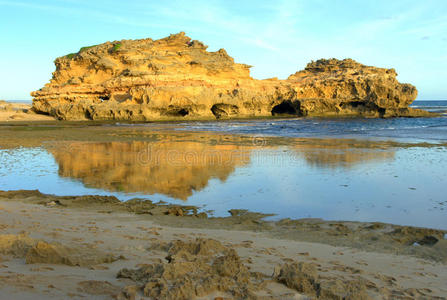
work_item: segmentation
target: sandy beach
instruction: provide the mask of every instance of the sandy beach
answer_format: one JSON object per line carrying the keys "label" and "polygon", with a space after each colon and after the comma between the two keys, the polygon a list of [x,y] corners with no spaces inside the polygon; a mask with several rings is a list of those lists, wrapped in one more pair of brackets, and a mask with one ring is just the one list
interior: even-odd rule
{"label": "sandy beach", "polygon": [[47,115],[42,114],[38,114],[32,111],[30,104],[23,103],[9,102],[0,100],[0,122],[28,121],[49,121],[56,120],[52,117]]}
{"label": "sandy beach", "polygon": [[[2,299],[138,299],[142,296],[171,299],[305,299],[318,297],[325,299],[443,299],[447,292],[445,285],[447,279],[446,258],[447,241],[441,238],[446,232],[376,223],[328,222],[321,220],[301,220],[297,222],[263,222],[259,215],[246,212],[233,212],[233,216],[225,218],[208,218],[189,207],[134,201],[124,204],[110,197],[59,197],[41,194],[36,191],[0,192],[1,245],[0,292]],[[417,239],[419,244],[415,247],[412,239]]]}

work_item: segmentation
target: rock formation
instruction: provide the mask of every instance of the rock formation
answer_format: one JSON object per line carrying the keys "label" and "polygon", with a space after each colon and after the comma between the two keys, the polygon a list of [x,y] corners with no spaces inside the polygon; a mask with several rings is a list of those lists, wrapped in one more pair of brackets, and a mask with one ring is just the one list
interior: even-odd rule
{"label": "rock formation", "polygon": [[368,300],[373,298],[368,295],[367,287],[377,287],[374,283],[359,276],[354,280],[349,280],[346,278],[342,281],[336,278],[332,278],[325,276],[319,276],[316,265],[304,262],[292,262],[276,267],[273,276],[277,281],[284,284],[288,287],[296,290],[299,292],[312,297],[311,299],[325,299]]}
{"label": "rock formation", "polygon": [[407,108],[417,96],[417,89],[409,84],[402,84],[397,81],[395,70],[365,66],[352,60],[323,59],[309,63],[305,69],[292,75],[286,80],[271,79],[257,80],[250,77],[250,66],[234,62],[224,49],[213,52],[206,51],[207,47],[200,41],[192,40],[182,32],[159,40],[148,39],[115,41],[82,48],[77,52],[55,59],[56,70],[50,82],[38,91],[32,92],[34,110],[64,120],[90,119],[95,120],[120,120],[143,121],[175,119],[251,118],[285,114],[299,116],[356,116],[375,117],[414,116],[428,114],[423,111]]}
{"label": "rock formation", "polygon": [[[121,269],[117,275],[118,278],[127,278],[137,283],[136,288],[143,291],[144,296],[154,299],[194,299],[209,296],[212,292],[219,291],[229,294],[232,299],[260,299],[256,295],[256,280],[252,274],[234,249],[223,245],[219,241],[211,239],[197,239],[191,242],[175,241],[166,246],[168,255],[165,262],[150,264],[144,264],[140,269]],[[116,299],[129,299],[126,288]]]}

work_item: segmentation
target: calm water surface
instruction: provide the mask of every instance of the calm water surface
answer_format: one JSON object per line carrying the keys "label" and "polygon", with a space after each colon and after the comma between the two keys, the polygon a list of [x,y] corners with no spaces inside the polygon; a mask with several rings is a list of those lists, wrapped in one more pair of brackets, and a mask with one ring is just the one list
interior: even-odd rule
{"label": "calm water surface", "polygon": [[[447,229],[447,152],[445,146],[435,144],[447,142],[447,117],[419,119],[361,120],[357,119],[339,120],[308,119],[216,122],[197,122],[190,124],[168,124],[164,127],[177,131],[191,130],[215,132],[205,139],[195,139],[193,135],[180,141],[163,134],[155,141],[113,142],[68,142],[46,143],[43,147],[0,150],[0,190],[38,189],[42,192],[63,195],[93,194],[114,195],[123,200],[138,197],[200,206],[218,216],[228,215],[227,210],[237,208],[277,214],[276,218],[296,218],[313,217],[334,220],[378,221],[409,225]],[[240,144],[236,138],[237,134],[253,135],[252,143]],[[278,143],[262,136],[301,137]],[[408,146],[382,141],[423,142],[431,145]],[[155,125],[140,125],[151,131]],[[444,109],[442,104],[436,103],[436,110]]]}
{"label": "calm water surface", "polygon": [[132,142],[88,143],[60,143],[43,148],[24,148],[12,150],[0,150],[0,189],[38,189],[43,192],[64,195],[95,194],[114,195],[124,200],[137,196],[177,203],[187,203],[215,211],[215,215],[224,216],[229,209],[238,208],[278,214],[278,218],[288,217],[293,218],[314,217],[337,220],[381,221],[394,223],[447,229],[447,153],[444,147],[381,148],[361,147],[351,148],[335,142],[325,147],[311,146],[260,146],[212,145],[195,142],[165,143]]}

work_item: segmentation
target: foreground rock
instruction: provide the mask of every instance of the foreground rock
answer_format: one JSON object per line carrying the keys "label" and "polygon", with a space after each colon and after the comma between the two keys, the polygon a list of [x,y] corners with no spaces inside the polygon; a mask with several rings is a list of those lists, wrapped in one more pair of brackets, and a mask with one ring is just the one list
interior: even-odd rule
{"label": "foreground rock", "polygon": [[[145,264],[137,269],[121,269],[116,277],[129,279],[134,283],[123,288],[116,298],[120,300],[136,299],[140,295],[154,299],[273,299],[302,299],[365,300],[374,299],[378,296],[393,299],[430,298],[425,289],[417,289],[413,288],[403,289],[392,284],[386,287],[382,284],[361,275],[363,271],[336,264],[337,271],[345,273],[350,272],[341,279],[339,274],[330,274],[329,270],[321,267],[318,263],[301,262],[294,261],[276,266],[271,277],[262,273],[250,271],[250,266],[245,265],[235,249],[230,246],[225,246],[217,240],[200,238],[193,241],[184,241],[178,240],[165,244],[153,245],[167,252],[166,261],[149,264]],[[298,292],[294,294],[289,291],[285,294],[272,296],[272,283],[278,283]],[[383,277],[383,281],[396,279]],[[219,293],[224,296],[213,297]]]}
{"label": "foreground rock", "polygon": [[361,276],[354,280],[348,280],[342,281],[335,278],[330,278],[322,279],[318,274],[316,266],[313,264],[302,262],[294,262],[285,264],[277,268],[273,276],[277,281],[282,283],[289,287],[294,289],[301,293],[320,299],[332,299],[361,300],[374,299],[367,294],[367,287],[376,288],[376,286],[373,282],[369,282]]}
{"label": "foreground rock", "polygon": [[[220,242],[212,239],[198,239],[192,242],[175,241],[167,245],[168,256],[167,261],[154,264],[149,264],[135,270],[123,269],[117,274],[118,278],[128,278],[136,282],[143,292],[144,296],[156,299],[192,299],[206,296],[215,291],[227,293],[236,299],[243,299],[256,298],[254,284],[251,280],[251,275],[246,266],[242,263],[240,258],[234,249],[223,246]],[[128,299],[126,290],[117,299]]]}
{"label": "foreground rock", "polygon": [[323,59],[309,63],[305,69],[292,75],[286,80],[271,79],[257,80],[250,77],[249,65],[235,63],[223,48],[213,53],[206,51],[207,47],[199,41],[192,40],[182,32],[159,40],[148,39],[115,41],[82,48],[77,52],[55,59],[56,69],[50,82],[41,89],[30,94],[34,97],[33,107],[35,111],[51,115],[64,120],[78,120],[83,119],[144,121],[174,119],[208,119],[262,117],[276,115],[313,116],[358,116],[373,117],[418,116],[429,115],[425,111],[408,108],[417,95],[417,89],[409,84],[402,84],[397,81],[395,70],[365,66],[352,60]]}

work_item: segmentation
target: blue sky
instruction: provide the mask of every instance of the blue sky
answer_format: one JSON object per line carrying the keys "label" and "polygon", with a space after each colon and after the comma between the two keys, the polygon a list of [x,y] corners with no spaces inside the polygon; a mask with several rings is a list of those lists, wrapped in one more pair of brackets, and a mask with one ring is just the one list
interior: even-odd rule
{"label": "blue sky", "polygon": [[400,81],[414,84],[420,90],[418,99],[425,100],[447,99],[447,0],[410,0],[308,0],[248,1],[216,0],[162,1],[140,0],[133,1],[95,0],[0,0],[0,28],[1,36],[0,59],[0,99],[31,99],[28,93],[39,88],[49,80],[54,69],[53,61],[56,57],[77,51],[80,47],[112,40],[144,38],[160,38],[183,30],[192,38],[205,42],[212,51],[223,48],[238,62],[253,65],[252,76],[256,78],[278,77],[283,78],[303,68],[309,61],[321,58],[352,58],[365,64],[383,67],[393,67],[398,71]]}

